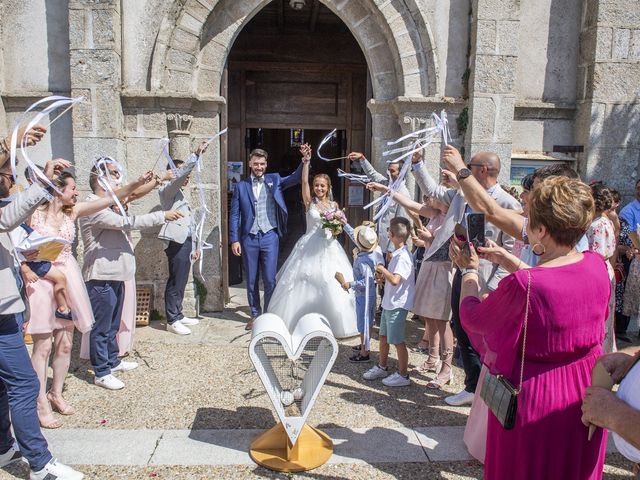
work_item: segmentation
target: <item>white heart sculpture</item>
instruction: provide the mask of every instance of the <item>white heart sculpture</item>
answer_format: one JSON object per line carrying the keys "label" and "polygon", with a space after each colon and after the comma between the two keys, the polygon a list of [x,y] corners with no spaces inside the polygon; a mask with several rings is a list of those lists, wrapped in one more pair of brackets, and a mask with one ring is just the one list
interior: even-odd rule
{"label": "white heart sculpture", "polygon": [[260,316],[254,322],[251,342],[249,346],[249,355],[293,446],[296,442],[301,430],[323,384],[334,363],[338,353],[338,346],[327,320],[324,316],[315,313],[305,314],[297,323],[292,334],[278,315],[268,313]]}

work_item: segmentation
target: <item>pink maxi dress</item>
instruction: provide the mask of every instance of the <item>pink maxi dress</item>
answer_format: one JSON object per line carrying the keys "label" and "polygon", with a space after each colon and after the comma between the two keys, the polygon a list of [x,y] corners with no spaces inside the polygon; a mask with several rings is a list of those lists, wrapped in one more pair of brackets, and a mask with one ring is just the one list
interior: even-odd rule
{"label": "pink maxi dress", "polygon": [[[83,333],[90,332],[94,319],[90,302],[79,266],[72,254],[71,245],[66,245],[56,260],[52,265],[59,269],[64,273],[67,283],[67,293],[74,323],[76,328]],[[71,322],[60,319],[55,316],[56,305],[53,293],[53,283],[44,279],[40,279],[35,283],[27,284],[26,288],[31,314],[26,329],[27,334],[46,334],[67,327]],[[75,218],[69,215],[64,215],[60,226],[54,226],[47,222],[47,210],[39,209],[32,214],[31,221],[31,226],[34,230],[42,235],[60,237],[73,242],[76,236]]]}
{"label": "pink maxi dress", "polygon": [[[581,407],[584,389],[591,384],[591,371],[596,360],[602,353],[602,343],[611,289],[606,266],[602,256],[586,251],[582,260],[573,264],[559,267],[537,267],[531,269],[531,300],[527,334],[523,387],[519,396],[515,427],[506,431],[489,410],[485,462],[485,479],[490,480],[506,479],[583,480],[601,478],[607,438],[603,429],[597,429],[591,441],[587,440],[588,429],[581,423]],[[483,301],[472,297],[465,298],[461,304],[460,315],[462,323],[474,346],[483,355],[484,361],[492,373],[505,375],[517,389],[519,382],[527,277],[526,271],[519,271],[503,279],[496,290]]]}

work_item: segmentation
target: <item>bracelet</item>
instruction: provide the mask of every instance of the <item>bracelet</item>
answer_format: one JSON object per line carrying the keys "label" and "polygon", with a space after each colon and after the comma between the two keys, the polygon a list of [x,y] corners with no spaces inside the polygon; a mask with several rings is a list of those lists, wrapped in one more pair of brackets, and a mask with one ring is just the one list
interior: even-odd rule
{"label": "bracelet", "polygon": [[479,273],[477,269],[471,268],[465,268],[461,269],[461,276],[463,277],[468,274],[472,274],[479,275]]}

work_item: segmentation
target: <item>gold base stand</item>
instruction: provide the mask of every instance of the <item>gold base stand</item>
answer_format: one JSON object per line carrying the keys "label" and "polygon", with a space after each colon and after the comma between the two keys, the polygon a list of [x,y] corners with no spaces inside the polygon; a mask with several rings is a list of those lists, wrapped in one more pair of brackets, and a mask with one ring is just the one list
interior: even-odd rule
{"label": "gold base stand", "polygon": [[325,463],[333,453],[333,444],[331,438],[321,431],[309,426],[305,423],[295,445],[291,445],[282,423],[278,424],[255,438],[250,447],[250,456],[258,464],[271,470],[283,472],[300,472],[314,469]]}

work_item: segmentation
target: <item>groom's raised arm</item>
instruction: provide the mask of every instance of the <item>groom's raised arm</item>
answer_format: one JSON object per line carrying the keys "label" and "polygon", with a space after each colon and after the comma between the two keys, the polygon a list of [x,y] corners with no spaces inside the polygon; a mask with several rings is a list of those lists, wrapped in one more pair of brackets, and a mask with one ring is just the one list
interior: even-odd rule
{"label": "groom's raised arm", "polygon": [[236,184],[233,191],[230,209],[229,228],[229,243],[233,243],[238,242],[238,236],[240,216],[239,191],[240,185]]}
{"label": "groom's raised arm", "polygon": [[281,177],[281,185],[282,191],[289,188],[300,183],[302,174],[303,162],[300,162],[298,168],[290,175],[285,177]]}

